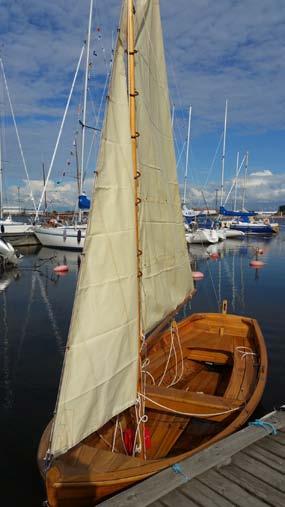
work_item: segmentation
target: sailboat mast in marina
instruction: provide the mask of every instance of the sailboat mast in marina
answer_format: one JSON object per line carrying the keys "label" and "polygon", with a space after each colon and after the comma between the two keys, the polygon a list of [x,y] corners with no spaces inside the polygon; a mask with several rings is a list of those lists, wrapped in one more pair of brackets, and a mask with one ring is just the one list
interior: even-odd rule
{"label": "sailboat mast in marina", "polygon": [[81,51],[74,77],[62,120],[57,139],[43,191],[41,196],[36,215],[37,219],[53,166],[58,147],[70,102],[82,59],[84,51],[86,55],[85,64],[82,121],[80,119],[81,131],[81,139],[80,152],[78,155],[78,148],[76,136],[74,141],[75,151],[79,208],[78,219],[74,225],[61,225],[55,224],[56,227],[50,223],[36,226],[34,232],[42,246],[52,247],[58,249],[83,251],[86,231],[86,224],[83,220],[82,209],[89,210],[89,201],[83,191],[83,185],[86,172],[85,161],[86,161],[85,152],[86,143],[85,138],[87,126],[86,124],[87,112],[87,96],[90,67],[90,46],[93,10],[93,0],[90,0],[88,30],[87,38]]}
{"label": "sailboat mast in marina", "polygon": [[[262,336],[255,321],[225,314],[205,314],[193,315],[178,323],[173,319],[176,312],[193,294],[193,284],[185,237],[177,177],[160,15],[158,0],[125,1],[123,5],[97,165],[97,176],[87,230],[55,412],[41,439],[38,457],[39,466],[46,485],[48,500],[50,507],[70,506],[89,506],[195,452],[232,431],[242,423],[260,399],[266,375],[266,353]],[[242,355],[234,352],[237,346],[249,346],[260,358],[245,377],[250,382],[242,388],[243,399],[238,398],[236,386],[243,380],[234,376],[237,367],[244,369],[248,367]],[[207,367],[209,357],[222,363],[215,373]],[[238,329],[238,336],[230,332]],[[259,368],[262,361],[262,376]]]}

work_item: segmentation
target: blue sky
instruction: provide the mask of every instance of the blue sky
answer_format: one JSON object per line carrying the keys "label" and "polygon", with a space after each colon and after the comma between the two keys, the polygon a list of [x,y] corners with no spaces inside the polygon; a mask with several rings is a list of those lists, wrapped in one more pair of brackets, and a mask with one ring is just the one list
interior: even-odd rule
{"label": "blue sky", "polygon": [[[284,152],[285,114],[285,2],[281,0],[188,0],[161,0],[161,9],[169,76],[170,94],[176,110],[175,128],[178,156],[187,134],[187,112],[190,102],[193,107],[191,148],[189,172],[189,198],[192,205],[204,205],[200,194],[203,187],[210,206],[214,203],[215,189],[220,183],[221,149],[210,174],[209,170],[223,129],[225,98],[229,99],[228,129],[225,173],[228,187],[235,172],[236,151],[249,151],[249,173],[247,195],[247,206],[270,209],[285,203],[285,175]],[[2,0],[0,24],[1,34],[1,51],[25,156],[36,197],[40,195],[42,160],[48,166],[79,54],[87,29],[89,0],[50,1],[46,0]],[[112,39],[116,30],[121,1],[117,0],[96,0],[93,21],[92,52],[92,69],[89,89],[97,112],[111,56]],[[72,208],[75,193],[73,141],[78,122],[77,112],[82,91],[81,82],[78,82],[50,183],[49,198],[51,207],[58,207],[59,203]],[[28,193],[24,172],[16,144],[15,133],[10,120],[6,117],[3,144],[3,154],[5,173],[5,197],[11,204],[17,200],[17,187],[21,186],[21,200],[28,202]],[[95,168],[95,156],[92,152],[88,169],[87,189],[91,187],[92,172]],[[183,180],[185,159],[182,155],[178,170],[181,184]],[[7,111],[7,99],[0,89],[1,109]],[[94,125],[94,112],[90,106],[88,122]]]}

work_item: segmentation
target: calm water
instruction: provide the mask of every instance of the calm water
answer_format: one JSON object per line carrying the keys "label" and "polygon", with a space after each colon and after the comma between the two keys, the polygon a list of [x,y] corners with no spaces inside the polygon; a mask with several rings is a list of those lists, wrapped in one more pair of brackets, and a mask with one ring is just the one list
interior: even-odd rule
{"label": "calm water", "polygon": [[[45,497],[36,463],[37,446],[43,429],[52,416],[71,312],[78,270],[78,255],[74,253],[63,253],[44,248],[37,252],[33,250],[23,250],[24,256],[18,269],[0,277],[0,407],[1,450],[0,471],[2,480],[1,489],[1,505],[13,507],[24,506],[31,507],[40,506]],[[192,268],[204,272],[205,278],[196,284],[198,291],[191,304],[185,308],[184,313],[203,311],[217,311],[222,300],[227,298],[230,312],[252,316],[259,321],[267,343],[269,358],[269,375],[266,389],[258,412],[259,416],[285,401],[285,376],[284,372],[285,356],[285,309],[284,302],[285,280],[285,227],[282,225],[280,234],[271,239],[248,240],[242,241],[230,240],[217,246],[220,258],[214,261],[202,247],[192,245],[190,255]],[[256,270],[248,266],[257,246],[264,250],[262,258],[266,263],[264,268]],[[70,272],[64,276],[56,276],[53,272],[54,265],[67,261]]]}

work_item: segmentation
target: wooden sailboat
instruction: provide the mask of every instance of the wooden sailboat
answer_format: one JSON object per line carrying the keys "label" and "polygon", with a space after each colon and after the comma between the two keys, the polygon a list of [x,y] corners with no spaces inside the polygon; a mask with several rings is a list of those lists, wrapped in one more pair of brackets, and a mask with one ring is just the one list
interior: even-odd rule
{"label": "wooden sailboat", "polygon": [[[260,400],[266,379],[267,367],[266,347],[258,325],[254,320],[222,313],[194,315],[178,323],[174,320],[175,313],[192,295],[194,291],[185,238],[176,171],[163,44],[158,0],[141,0],[134,5],[132,0],[124,0],[97,169],[98,175],[93,197],[60,385],[54,416],[44,433],[39,446],[38,464],[45,481],[49,507],[73,507],[92,506],[104,498],[194,453],[234,431],[246,421]],[[125,66],[125,50],[127,50],[127,72]]]}

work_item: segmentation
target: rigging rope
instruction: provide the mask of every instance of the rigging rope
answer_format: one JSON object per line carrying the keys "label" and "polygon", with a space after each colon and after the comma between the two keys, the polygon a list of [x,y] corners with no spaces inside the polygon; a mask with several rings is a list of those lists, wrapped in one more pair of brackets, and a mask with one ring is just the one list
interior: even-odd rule
{"label": "rigging rope", "polygon": [[28,184],[30,191],[30,197],[32,201],[34,208],[35,212],[37,210],[34,197],[28,172],[24,155],[18,131],[17,125],[11,100],[7,82],[5,73],[2,59],[0,57],[0,63],[3,75],[6,90],[9,103],[13,121],[15,129],[19,147],[22,160],[28,183]]}
{"label": "rigging rope", "polygon": [[214,413],[194,413],[179,411],[166,406],[159,403],[155,401],[147,396],[142,394],[143,393],[137,393],[141,396],[152,403],[153,404],[160,407],[169,412],[175,413],[175,414],[187,416],[192,417],[201,417],[203,418],[208,417],[206,418],[221,416],[219,415],[224,415],[230,413],[241,410],[241,407],[237,407],[220,412]]}

